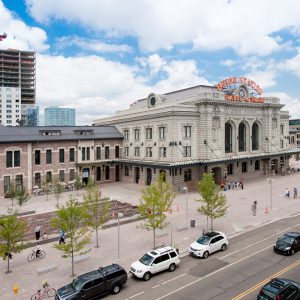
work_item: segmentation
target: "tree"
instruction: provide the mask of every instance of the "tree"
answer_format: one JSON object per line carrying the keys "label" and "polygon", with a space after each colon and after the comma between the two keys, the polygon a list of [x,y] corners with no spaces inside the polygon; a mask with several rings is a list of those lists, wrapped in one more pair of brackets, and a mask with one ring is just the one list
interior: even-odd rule
{"label": "tree", "polygon": [[52,226],[60,230],[63,229],[65,233],[67,238],[66,242],[58,245],[53,246],[62,252],[62,257],[66,258],[70,257],[72,266],[72,276],[75,276],[74,269],[74,255],[77,254],[81,255],[90,251],[91,250],[84,247],[89,243],[90,239],[88,234],[87,217],[87,212],[84,206],[79,205],[71,195],[68,201],[67,200],[66,206],[60,206],[58,210],[55,212],[56,216],[51,221]]}
{"label": "tree", "polygon": [[53,192],[57,201],[57,205],[59,205],[59,199],[61,195],[64,191],[64,187],[63,186],[57,177],[54,181],[53,190]]}
{"label": "tree", "polygon": [[221,191],[221,189],[216,185],[214,181],[213,174],[209,173],[205,173],[199,183],[198,187],[199,193],[201,197],[198,201],[202,202],[204,204],[196,210],[201,214],[205,215],[207,218],[207,232],[208,230],[208,220],[210,217],[210,229],[213,230],[213,219],[224,216],[226,214],[227,208],[226,203],[227,205],[226,197]]}
{"label": "tree", "polygon": [[145,218],[143,223],[140,227],[147,230],[153,230],[153,235],[154,247],[155,249],[156,229],[161,229],[165,228],[168,224],[166,221],[166,211],[169,211],[172,205],[175,195],[172,191],[171,187],[169,182],[164,182],[164,174],[161,174],[155,183],[142,190],[142,198],[138,207],[139,212],[142,218]]}
{"label": "tree", "polygon": [[21,213],[21,207],[27,203],[29,199],[29,194],[22,185],[21,187],[16,188],[16,192],[15,196],[16,202],[19,206],[20,210]]}
{"label": "tree", "polygon": [[43,179],[42,186],[42,190],[46,195],[46,199],[48,202],[48,196],[49,194],[52,190],[52,180],[50,176],[48,174],[44,180]]}
{"label": "tree", "polygon": [[78,195],[79,188],[80,190],[82,187],[82,182],[81,178],[77,175],[76,175],[74,183],[74,188],[75,188],[77,192],[77,197]]}
{"label": "tree", "polygon": [[2,216],[0,219],[0,255],[3,259],[7,259],[7,269],[6,273],[10,272],[10,262],[11,256],[8,254],[18,253],[22,251],[25,247],[23,240],[26,231],[27,225],[24,221],[18,218],[15,211],[9,209],[8,215]]}
{"label": "tree", "polygon": [[102,226],[109,218],[109,210],[111,205],[110,204],[107,198],[101,200],[100,197],[101,193],[98,187],[94,186],[86,190],[86,194],[84,196],[84,205],[86,208],[89,216],[88,221],[88,225],[94,229],[96,234],[96,245],[97,249],[99,247],[98,234],[98,229],[102,227]]}
{"label": "tree", "polygon": [[6,196],[7,197],[11,199],[11,203],[12,207],[14,205],[13,202],[16,195],[16,191],[15,186],[13,183],[10,183],[8,189],[5,194]]}

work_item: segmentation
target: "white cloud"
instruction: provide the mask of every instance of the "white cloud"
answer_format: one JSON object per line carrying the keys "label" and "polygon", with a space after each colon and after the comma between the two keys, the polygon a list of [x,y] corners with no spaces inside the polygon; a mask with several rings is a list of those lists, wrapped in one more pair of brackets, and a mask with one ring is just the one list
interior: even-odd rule
{"label": "white cloud", "polygon": [[292,58],[290,59],[288,59],[280,64],[280,67],[285,70],[290,71],[297,75],[298,76],[300,76],[300,49],[298,49],[298,54]]}
{"label": "white cloud", "polygon": [[45,31],[37,27],[32,27],[27,25],[22,21],[15,16],[8,10],[4,6],[1,0],[0,1],[0,28],[7,33],[7,38],[1,41],[1,48],[4,49],[11,48],[15,49],[28,50],[40,52],[48,49],[48,45],[46,43],[47,37]]}
{"label": "white cloud", "polygon": [[175,5],[173,0],[150,1],[146,0],[112,0],[108,1],[88,0],[43,0],[25,0],[32,16],[38,21],[46,24],[55,20],[65,20],[93,31],[104,32],[108,35],[119,36],[129,35],[137,38],[142,49],[149,51],[154,51],[158,49],[172,49],[175,45],[193,42],[195,49],[214,50],[232,47],[239,55],[266,55],[285,47],[285,43],[276,33],[283,29],[288,29],[294,33],[298,31],[300,22],[299,16],[300,10],[300,1],[290,0],[285,0],[283,5],[282,0],[247,0],[242,1],[234,0],[230,1],[226,0],[177,0]]}
{"label": "white cloud", "polygon": [[221,60],[220,63],[225,66],[229,67],[233,66],[236,62],[235,61],[230,59],[225,59],[227,60]]}

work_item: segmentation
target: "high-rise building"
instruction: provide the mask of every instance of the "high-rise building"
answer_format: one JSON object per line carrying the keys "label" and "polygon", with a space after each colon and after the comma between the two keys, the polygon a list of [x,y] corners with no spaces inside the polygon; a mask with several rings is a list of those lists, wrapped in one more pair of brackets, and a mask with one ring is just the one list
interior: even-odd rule
{"label": "high-rise building", "polygon": [[45,108],[44,113],[44,117],[45,123],[44,121],[45,126],[75,126],[75,109],[73,108],[61,108],[57,106],[53,106],[51,107]]}
{"label": "high-rise building", "polygon": [[29,107],[34,107],[35,103],[35,52],[10,49],[6,50],[0,50],[0,120],[0,124],[12,126],[18,125],[21,121],[26,119],[26,109]]}
{"label": "high-rise building", "polygon": [[24,126],[28,126],[32,127],[39,126],[39,106],[37,106],[33,108],[29,107],[26,110],[26,117]]}

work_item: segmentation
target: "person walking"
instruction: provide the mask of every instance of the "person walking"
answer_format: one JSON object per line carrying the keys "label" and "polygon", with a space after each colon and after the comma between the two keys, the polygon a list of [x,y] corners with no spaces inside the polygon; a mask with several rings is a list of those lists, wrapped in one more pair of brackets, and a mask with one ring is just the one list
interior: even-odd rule
{"label": "person walking", "polygon": [[59,245],[62,243],[65,243],[65,234],[63,228],[60,232]]}
{"label": "person walking", "polygon": [[297,197],[297,188],[295,186],[293,190],[294,190],[294,199],[298,198]]}
{"label": "person walking", "polygon": [[287,187],[285,190],[285,197],[288,198],[289,196],[289,191]]}
{"label": "person walking", "polygon": [[256,216],[257,206],[257,201],[255,200],[252,205],[252,208],[253,216]]}
{"label": "person walking", "polygon": [[37,225],[35,228],[35,236],[36,240],[39,240],[40,239],[41,229],[40,225]]}

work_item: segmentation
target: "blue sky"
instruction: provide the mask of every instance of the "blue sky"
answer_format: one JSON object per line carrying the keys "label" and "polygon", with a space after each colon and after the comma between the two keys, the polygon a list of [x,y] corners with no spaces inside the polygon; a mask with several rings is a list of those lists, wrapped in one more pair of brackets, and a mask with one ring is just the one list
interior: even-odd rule
{"label": "blue sky", "polygon": [[0,43],[2,49],[11,48],[37,51],[37,104],[42,108],[52,105],[77,108],[77,124],[91,124],[94,119],[112,114],[117,110],[128,108],[131,103],[138,99],[146,97],[150,92],[163,93],[200,84],[215,84],[225,78],[233,76],[246,76],[257,82],[263,88],[265,96],[277,96],[290,112],[292,118],[300,118],[300,1],[294,0],[209,0],[163,0],[157,1],[142,0],[0,0],[0,33],[6,32],[8,37]]}

